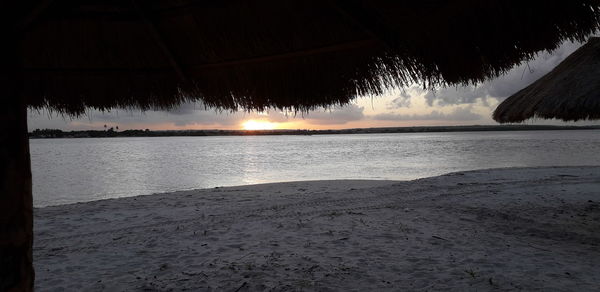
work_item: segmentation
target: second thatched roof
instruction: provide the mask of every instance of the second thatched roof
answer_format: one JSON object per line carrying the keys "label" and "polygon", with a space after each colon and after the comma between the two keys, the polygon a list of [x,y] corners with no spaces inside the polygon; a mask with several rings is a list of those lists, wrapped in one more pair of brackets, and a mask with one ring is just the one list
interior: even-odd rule
{"label": "second thatched roof", "polygon": [[600,38],[594,37],[568,57],[549,73],[507,99],[498,106],[493,115],[494,120],[502,123],[513,122],[521,122],[529,118],[558,119],[569,121],[600,119]]}
{"label": "second thatched roof", "polygon": [[[40,0],[36,1],[4,1],[0,9],[4,23],[17,23],[17,46],[21,46],[21,58],[24,96],[32,108],[46,107],[70,114],[81,114],[86,108],[109,109],[114,107],[167,108],[185,101],[199,101],[209,106],[225,109],[265,109],[270,107],[300,110],[346,103],[359,95],[380,94],[390,87],[418,83],[426,87],[479,82],[499,75],[523,61],[532,59],[538,51],[555,49],[564,40],[583,40],[599,27],[600,0],[556,1],[536,0],[454,0],[448,1],[322,0],[143,0],[118,1],[114,0]],[[6,38],[4,45],[14,41]]]}

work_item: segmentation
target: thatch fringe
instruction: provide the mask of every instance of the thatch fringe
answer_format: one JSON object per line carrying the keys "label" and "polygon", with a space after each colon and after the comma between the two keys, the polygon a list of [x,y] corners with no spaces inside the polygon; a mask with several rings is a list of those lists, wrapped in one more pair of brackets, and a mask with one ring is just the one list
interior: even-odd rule
{"label": "thatch fringe", "polygon": [[494,112],[493,117],[496,121],[503,123],[514,122],[521,122],[530,118],[559,119],[570,121],[600,119],[600,38],[590,38],[589,42],[569,56],[552,71],[530,85],[511,96],[501,103]]}
{"label": "thatch fringe", "polygon": [[226,109],[265,109],[270,107],[303,111],[318,107],[347,103],[358,95],[381,94],[387,89],[417,82],[425,87],[474,83],[500,75],[521,62],[533,58],[538,51],[555,49],[564,40],[583,40],[599,27],[600,0],[562,1],[551,4],[541,0],[522,1],[510,0],[484,1],[467,0],[439,1],[330,0],[252,1],[138,1],[139,10],[129,1],[87,1],[55,1],[28,26],[23,36],[25,95],[31,107],[45,107],[75,115],[83,113],[86,108],[107,109],[115,107],[168,108],[185,101],[200,101],[211,107]]}

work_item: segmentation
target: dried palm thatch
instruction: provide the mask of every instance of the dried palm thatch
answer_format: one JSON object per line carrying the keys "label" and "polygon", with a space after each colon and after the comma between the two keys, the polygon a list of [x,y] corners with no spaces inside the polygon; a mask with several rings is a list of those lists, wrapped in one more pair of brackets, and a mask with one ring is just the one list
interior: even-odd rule
{"label": "dried palm thatch", "polygon": [[563,40],[582,40],[598,27],[600,0],[556,1],[551,4],[541,0],[522,1],[510,0],[485,1],[467,0],[439,1],[332,0],[326,1],[288,0],[237,1],[151,0],[143,1],[47,0],[38,6],[21,5],[12,11],[36,11],[25,23],[23,38],[24,96],[33,108],[47,107],[70,114],[80,114],[88,107],[104,110],[114,107],[168,108],[184,101],[200,101],[208,106],[226,109],[264,110],[269,107],[299,110],[346,103],[358,95],[381,94],[385,89],[419,82],[425,87],[479,82],[499,75],[521,62],[533,58],[538,51],[555,49]]}
{"label": "dried palm thatch", "polygon": [[499,105],[492,116],[497,121],[502,123],[513,122],[520,122],[533,117],[548,119],[561,119],[565,121],[573,121],[591,119],[600,119],[600,38],[592,38],[583,46],[570,55],[553,70],[530,85],[511,96]]}

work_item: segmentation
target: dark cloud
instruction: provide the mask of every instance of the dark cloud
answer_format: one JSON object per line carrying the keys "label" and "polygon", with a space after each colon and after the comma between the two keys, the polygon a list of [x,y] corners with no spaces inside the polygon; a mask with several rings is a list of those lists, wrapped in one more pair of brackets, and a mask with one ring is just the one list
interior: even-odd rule
{"label": "dark cloud", "polygon": [[206,109],[204,105],[198,103],[192,102],[187,102],[177,106],[177,107],[168,111],[170,114],[179,115],[183,115],[192,114],[200,110],[204,110]]}
{"label": "dark cloud", "polygon": [[183,126],[197,124],[214,124],[227,126],[235,124],[245,113],[234,113],[200,109],[196,108],[192,105],[187,105],[174,111],[163,112],[163,111],[132,112],[124,111],[112,111],[107,113],[99,112],[94,112],[90,121],[103,121],[121,124],[141,124],[139,123],[156,124],[173,123],[177,126]]}
{"label": "dark cloud", "polygon": [[229,112],[222,112],[211,110],[205,110],[201,107],[190,105],[185,105],[173,112],[155,111],[148,111],[144,112],[140,111],[114,110],[106,112],[91,110],[85,115],[79,118],[71,119],[71,118],[49,113],[47,111],[35,112],[30,112],[28,120],[30,129],[43,128],[76,129],[88,129],[94,127],[93,123],[100,123],[123,128],[127,128],[131,125],[149,127],[164,124],[173,124],[177,126],[198,125],[231,126],[237,124],[242,120],[251,114],[240,112],[233,113]]}
{"label": "dark cloud", "polygon": [[542,54],[532,62],[526,63],[512,70],[507,74],[484,84],[486,91],[490,97],[502,100],[529,85],[549,72],[567,57],[574,51],[582,45],[579,43],[566,42],[555,51],[551,53],[544,53]]}
{"label": "dark cloud", "polygon": [[580,43],[567,42],[551,53],[545,52],[540,54],[537,58],[529,62],[524,63],[511,70],[504,75],[492,80],[473,86],[464,86],[440,88],[434,91],[430,91],[424,96],[429,106],[437,105],[441,106],[463,104],[472,104],[480,100],[487,105],[487,98],[493,98],[501,101],[530,84],[552,70],[557,65],[581,45]]}
{"label": "dark cloud", "polygon": [[[108,112],[102,112],[91,110],[83,117],[73,119],[44,111],[29,113],[29,120],[30,129],[41,128],[82,129],[91,128],[98,125],[91,124],[99,122],[126,128],[130,125],[141,126],[150,128],[155,125],[174,124],[178,126],[195,125],[201,126],[220,127],[233,126],[247,119],[257,119],[263,118],[275,122],[288,122],[302,118],[308,123],[316,125],[337,125],[369,118],[380,120],[414,120],[465,121],[481,119],[479,115],[472,113],[470,107],[458,109],[448,115],[436,110],[424,115],[403,115],[391,113],[386,113],[368,117],[364,116],[364,108],[352,104],[345,107],[335,107],[330,110],[315,111],[299,116],[294,113],[285,113],[275,110],[264,113],[230,112],[221,112],[213,110],[206,110],[202,104],[194,103],[185,103],[170,111],[150,111],[144,112],[138,111],[116,110]],[[442,88],[425,94],[426,102],[431,106],[471,104],[481,101],[486,105],[489,98],[501,100],[526,86],[548,72],[581,45],[567,42],[551,54],[542,52],[535,60],[517,67],[503,76],[476,86]],[[423,95],[422,89],[417,86],[413,86],[403,91],[385,106],[390,111],[400,108],[406,108],[411,106],[411,98],[416,95]]]}
{"label": "dark cloud", "polygon": [[343,107],[335,107],[330,110],[313,111],[308,114],[300,115],[273,110],[263,113],[249,112],[236,112],[205,110],[202,105],[194,104],[185,104],[172,111],[148,111],[144,112],[138,111],[116,110],[105,112],[90,110],[86,116],[76,119],[49,114],[47,111],[29,112],[29,126],[31,130],[38,128],[83,129],[88,129],[94,127],[93,123],[106,124],[112,126],[120,126],[120,128],[139,127],[139,125],[150,128],[157,125],[172,124],[179,127],[190,126],[200,126],[229,127],[237,125],[248,119],[264,119],[274,122],[291,122],[295,120],[303,120],[311,124],[320,125],[327,125],[344,124],[351,121],[364,119],[363,108],[353,104]]}
{"label": "dark cloud", "polygon": [[447,114],[436,110],[430,112],[426,114],[406,114],[388,113],[378,114],[371,117],[375,120],[388,121],[421,121],[425,120],[446,121],[470,121],[479,120],[483,117],[481,115],[471,112],[471,107],[466,107],[464,108],[456,108],[451,112]]}
{"label": "dark cloud", "polygon": [[[387,104],[386,108],[391,110],[393,109],[402,108],[406,108],[410,107],[411,103],[411,94],[408,93],[407,90],[402,90],[392,101]],[[411,89],[415,87],[415,86],[412,87],[408,89]]]}

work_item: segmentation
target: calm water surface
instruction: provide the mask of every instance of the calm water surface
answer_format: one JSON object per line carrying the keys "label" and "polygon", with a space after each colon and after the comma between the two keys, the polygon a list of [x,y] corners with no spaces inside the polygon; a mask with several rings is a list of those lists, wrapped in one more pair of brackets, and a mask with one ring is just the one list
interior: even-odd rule
{"label": "calm water surface", "polygon": [[286,181],[340,179],[375,179],[406,180],[438,175],[450,172],[499,167],[587,165],[600,165],[600,130],[573,130],[565,131],[479,132],[386,134],[290,136],[175,137],[145,138],[34,139],[30,141],[32,164],[34,206],[44,206],[189,189]]}

